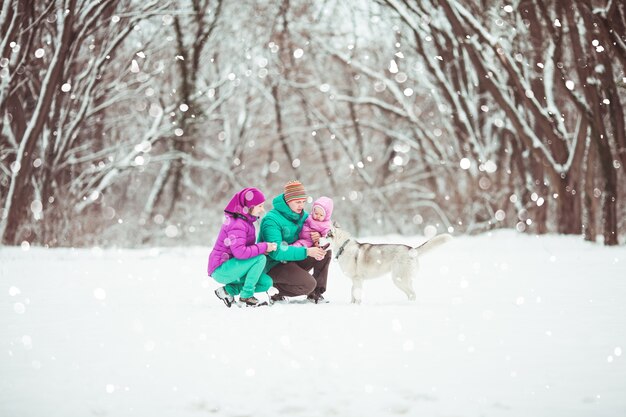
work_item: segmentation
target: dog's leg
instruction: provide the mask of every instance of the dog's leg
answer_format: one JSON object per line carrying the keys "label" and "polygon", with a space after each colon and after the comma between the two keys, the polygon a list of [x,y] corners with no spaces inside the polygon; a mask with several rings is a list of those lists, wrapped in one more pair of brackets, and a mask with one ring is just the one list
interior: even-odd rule
{"label": "dog's leg", "polygon": [[411,301],[416,300],[416,295],[414,289],[413,291],[411,276],[400,276],[393,274],[393,281],[396,286],[406,294],[407,298]]}
{"label": "dog's leg", "polygon": [[412,277],[409,275],[405,277],[404,276],[402,281],[403,283],[404,291],[407,296],[409,301],[415,301],[416,297],[416,294],[413,288],[412,281]]}
{"label": "dog's leg", "polygon": [[356,304],[360,304],[362,299],[362,292],[363,280],[360,278],[353,278],[352,292],[352,296],[351,303]]}
{"label": "dog's leg", "polygon": [[412,272],[414,268],[412,265],[404,265],[400,263],[395,266],[392,271],[392,279],[395,285],[406,294],[408,300],[413,301],[416,299],[416,294],[413,288],[412,281]]}

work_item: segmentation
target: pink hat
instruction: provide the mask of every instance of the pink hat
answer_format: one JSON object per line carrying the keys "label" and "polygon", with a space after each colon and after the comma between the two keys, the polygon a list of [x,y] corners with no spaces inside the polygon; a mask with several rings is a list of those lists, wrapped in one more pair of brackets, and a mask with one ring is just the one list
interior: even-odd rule
{"label": "pink hat", "polygon": [[262,203],[266,200],[262,192],[256,188],[245,188],[235,194],[227,205],[224,211],[242,214],[248,214],[249,209]]}
{"label": "pink hat", "polygon": [[333,209],[334,205],[332,200],[328,197],[323,196],[315,200],[312,207],[312,210],[318,207],[323,211],[324,217],[323,221],[329,220],[332,214]]}

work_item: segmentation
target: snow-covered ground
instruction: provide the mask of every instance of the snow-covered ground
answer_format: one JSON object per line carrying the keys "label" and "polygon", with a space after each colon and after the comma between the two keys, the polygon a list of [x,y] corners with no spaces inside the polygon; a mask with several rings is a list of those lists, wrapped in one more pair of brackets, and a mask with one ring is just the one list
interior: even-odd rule
{"label": "snow-covered ground", "polygon": [[[349,305],[350,282],[333,262],[326,305],[295,304],[258,308],[227,308],[212,294],[217,285],[204,275],[209,248],[185,248],[132,250],[12,248],[0,247],[0,416],[235,416],[357,416],[625,416],[626,408],[626,247],[608,248],[582,241],[577,237],[551,236],[535,237],[505,231],[474,237],[460,237],[422,258],[422,269],[415,282],[419,300],[411,302],[386,278],[365,283],[363,305]],[[424,239],[387,236],[362,240],[419,244]]]}

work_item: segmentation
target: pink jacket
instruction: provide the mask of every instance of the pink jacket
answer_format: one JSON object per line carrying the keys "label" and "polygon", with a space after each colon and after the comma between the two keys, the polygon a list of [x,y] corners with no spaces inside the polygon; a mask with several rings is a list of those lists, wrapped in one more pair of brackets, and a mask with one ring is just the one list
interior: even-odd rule
{"label": "pink jacket", "polygon": [[[333,200],[327,197],[319,197],[313,204],[311,212],[305,222],[299,235],[299,239],[291,245],[298,246],[311,247],[315,245],[310,235],[312,232],[317,232],[324,238],[330,230],[332,225],[331,221],[331,217],[333,209]],[[313,220],[313,212],[316,207],[321,208],[325,213],[325,218],[321,221]]]}

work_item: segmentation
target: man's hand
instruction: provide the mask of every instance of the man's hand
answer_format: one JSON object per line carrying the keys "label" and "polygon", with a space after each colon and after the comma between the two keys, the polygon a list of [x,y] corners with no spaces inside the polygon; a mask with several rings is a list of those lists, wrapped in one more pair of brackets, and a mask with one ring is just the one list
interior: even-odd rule
{"label": "man's hand", "polygon": [[318,247],[311,247],[306,249],[307,256],[308,256],[312,257],[319,261],[320,260],[324,259],[325,255],[326,255],[326,251]]}
{"label": "man's hand", "polygon": [[310,236],[316,246],[317,246],[319,240],[321,236],[319,232],[313,231],[311,233],[310,231]]}

